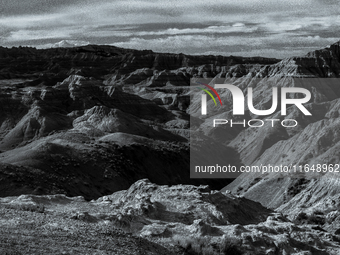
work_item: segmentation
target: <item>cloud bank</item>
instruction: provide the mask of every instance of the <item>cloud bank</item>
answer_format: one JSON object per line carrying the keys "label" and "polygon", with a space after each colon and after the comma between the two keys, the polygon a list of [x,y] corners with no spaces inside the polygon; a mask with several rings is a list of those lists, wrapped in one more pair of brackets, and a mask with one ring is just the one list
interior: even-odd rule
{"label": "cloud bank", "polygon": [[339,15],[340,5],[339,0],[302,0],[298,1],[288,0],[284,1],[270,0],[242,0],[238,1],[220,0],[211,1],[193,0],[182,1],[176,0],[167,2],[158,0],[134,0],[130,1],[110,0],[91,1],[87,0],[47,0],[43,2],[36,0],[25,1],[3,0],[0,7],[0,45],[9,47],[13,46],[26,45],[38,47],[47,47],[63,40],[86,42],[97,44],[107,44],[130,48],[143,49],[149,49],[160,52],[171,52],[191,54],[208,54],[252,56],[257,55],[281,58],[296,55],[302,55],[312,50],[324,47],[339,40],[340,20]]}

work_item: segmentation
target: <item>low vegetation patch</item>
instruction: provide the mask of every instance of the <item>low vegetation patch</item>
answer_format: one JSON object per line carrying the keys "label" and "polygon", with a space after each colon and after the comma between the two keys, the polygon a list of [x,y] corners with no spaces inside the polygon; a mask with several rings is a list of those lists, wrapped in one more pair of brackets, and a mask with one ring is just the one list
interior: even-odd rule
{"label": "low vegetation patch", "polygon": [[219,255],[223,254],[230,255],[241,255],[243,254],[239,247],[240,247],[240,241],[235,238],[229,237],[223,237],[220,243],[211,242],[212,238],[208,236],[198,237],[175,235],[172,240],[179,246],[184,249],[187,254],[198,255]]}
{"label": "low vegetation patch", "polygon": [[44,213],[45,211],[45,206],[42,204],[1,204],[1,205],[3,208],[16,210],[27,211],[40,213]]}

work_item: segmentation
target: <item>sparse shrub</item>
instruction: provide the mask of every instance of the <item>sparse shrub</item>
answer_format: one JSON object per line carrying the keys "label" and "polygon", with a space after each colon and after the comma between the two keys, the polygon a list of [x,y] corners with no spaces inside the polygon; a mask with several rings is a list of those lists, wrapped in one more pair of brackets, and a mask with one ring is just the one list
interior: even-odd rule
{"label": "sparse shrub", "polygon": [[215,250],[212,243],[211,242],[211,237],[209,236],[200,237],[184,236],[176,235],[174,236],[173,237],[173,241],[178,245],[184,249],[188,254],[211,255],[219,255],[220,253],[221,252]]}
{"label": "sparse shrub", "polygon": [[230,237],[223,237],[221,244],[211,243],[211,237],[207,236],[203,237],[196,237],[188,236],[174,235],[173,240],[176,244],[184,249],[188,254],[211,255],[218,255],[222,254],[231,255],[241,255],[243,254],[239,247],[240,247],[241,243],[238,239]]}
{"label": "sparse shrub", "polygon": [[313,214],[318,215],[324,215],[324,212],[320,210],[317,210],[313,212]]}
{"label": "sparse shrub", "polygon": [[40,213],[44,213],[45,211],[45,206],[42,204],[5,204],[4,207],[8,209],[18,210],[25,211],[35,212]]}
{"label": "sparse shrub", "polygon": [[176,244],[185,249],[186,250],[187,250],[192,247],[191,246],[193,242],[193,237],[187,236],[174,235],[172,238],[175,243]]}
{"label": "sparse shrub", "polygon": [[108,236],[114,238],[118,235],[122,235],[122,233],[126,233],[121,229],[117,228],[115,225],[111,223],[112,224],[105,225],[101,227],[101,231],[99,231],[99,234],[106,236]]}
{"label": "sparse shrub", "polygon": [[308,219],[307,223],[312,224],[322,225],[325,224],[325,220],[324,217],[323,217],[320,215],[314,212],[308,217]]}
{"label": "sparse shrub", "polygon": [[308,217],[306,213],[304,212],[300,212],[296,217],[294,221],[294,223],[298,223],[296,224],[307,222]]}
{"label": "sparse shrub", "polygon": [[288,200],[293,197],[299,193],[309,184],[310,180],[308,179],[303,178],[299,178],[299,179],[294,180],[290,186],[288,187],[287,192],[287,200]]}
{"label": "sparse shrub", "polygon": [[321,225],[325,224],[325,219],[323,216],[323,212],[318,211],[314,211],[311,215],[308,215],[304,212],[300,212],[295,219],[294,223],[295,222],[297,224],[314,224]]}
{"label": "sparse shrub", "polygon": [[202,247],[201,254],[204,255],[214,255],[219,254],[215,252],[212,246],[208,246],[210,247]]}
{"label": "sparse shrub", "polygon": [[242,251],[238,248],[241,244],[241,243],[238,239],[230,237],[224,237],[220,245],[220,253],[228,255],[242,255]]}

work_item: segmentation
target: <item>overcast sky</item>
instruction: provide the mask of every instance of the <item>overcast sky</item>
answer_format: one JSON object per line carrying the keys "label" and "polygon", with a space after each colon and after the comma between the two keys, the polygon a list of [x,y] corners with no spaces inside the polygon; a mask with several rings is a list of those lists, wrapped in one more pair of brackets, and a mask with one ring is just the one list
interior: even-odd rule
{"label": "overcast sky", "polygon": [[213,1],[201,0],[177,0],[171,1],[149,0],[90,0],[29,0],[25,1],[11,0],[0,0],[0,46],[12,46],[27,45],[41,48],[48,47],[62,40],[67,40],[71,43],[78,44],[90,43],[95,44],[110,44],[121,47],[140,49],[149,49],[159,52],[168,52],[192,54],[208,54],[276,57],[281,58],[296,55],[303,55],[309,51],[321,48],[340,40],[340,0],[217,0]]}

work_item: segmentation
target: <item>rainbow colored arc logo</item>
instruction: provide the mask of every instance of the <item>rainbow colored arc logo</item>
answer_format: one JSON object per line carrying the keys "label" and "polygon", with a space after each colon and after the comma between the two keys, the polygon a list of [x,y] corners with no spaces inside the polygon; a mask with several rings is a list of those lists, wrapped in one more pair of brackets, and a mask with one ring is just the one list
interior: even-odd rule
{"label": "rainbow colored arc logo", "polygon": [[[213,92],[217,97],[218,98],[221,105],[223,105],[219,95],[216,90],[212,87],[210,85],[199,82],[195,82],[197,83],[205,86],[212,91],[213,91]],[[213,95],[206,89],[200,87],[196,87],[199,89],[206,92],[213,100],[215,104],[216,107],[217,105],[216,101]]]}

